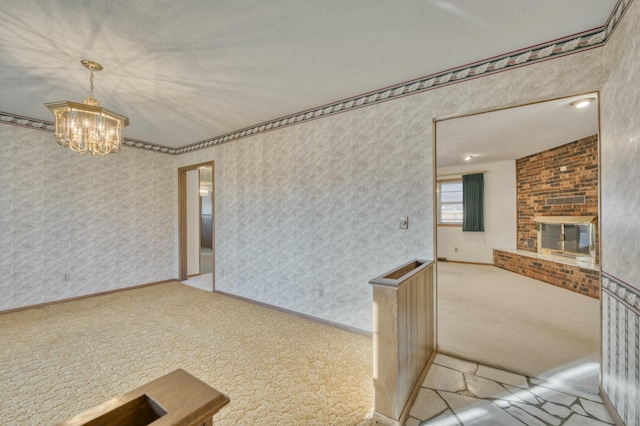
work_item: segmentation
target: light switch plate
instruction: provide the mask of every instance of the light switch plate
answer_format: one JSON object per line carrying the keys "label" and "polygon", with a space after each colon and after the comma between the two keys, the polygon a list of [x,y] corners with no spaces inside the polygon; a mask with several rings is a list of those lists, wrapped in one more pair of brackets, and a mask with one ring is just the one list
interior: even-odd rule
{"label": "light switch plate", "polygon": [[400,217],[400,229],[408,229],[408,217]]}

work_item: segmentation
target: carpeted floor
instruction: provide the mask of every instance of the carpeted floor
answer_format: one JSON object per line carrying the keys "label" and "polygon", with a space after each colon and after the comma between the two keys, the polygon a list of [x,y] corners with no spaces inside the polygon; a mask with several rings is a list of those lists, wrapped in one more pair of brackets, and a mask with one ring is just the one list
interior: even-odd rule
{"label": "carpeted floor", "polygon": [[438,262],[438,343],[441,352],[553,382],[565,383],[583,391],[597,393],[599,381],[600,304],[598,300],[547,284],[491,266]]}
{"label": "carpeted floor", "polygon": [[[231,397],[231,403],[216,416],[216,425],[366,425],[373,398],[372,339],[178,283],[169,283],[4,315],[0,315],[0,423],[10,425],[51,425],[180,367]],[[597,383],[597,364],[599,357],[599,301],[488,266],[439,263],[439,343],[441,351],[524,374],[564,382],[589,392]]]}
{"label": "carpeted floor", "polygon": [[64,420],[80,412],[178,368],[182,368],[229,396],[232,401],[214,418],[216,425],[348,425],[369,424],[365,419],[371,408],[373,395],[372,368],[372,342],[370,338],[175,283],[168,283],[150,287],[39,308],[0,316],[0,423],[8,425],[50,425]]}

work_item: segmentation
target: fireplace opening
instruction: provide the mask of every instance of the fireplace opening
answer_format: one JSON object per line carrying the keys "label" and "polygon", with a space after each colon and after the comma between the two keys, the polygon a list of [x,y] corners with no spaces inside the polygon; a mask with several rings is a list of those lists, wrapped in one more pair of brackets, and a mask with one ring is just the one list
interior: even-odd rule
{"label": "fireplace opening", "polygon": [[540,216],[533,219],[538,222],[537,231],[538,235],[537,248],[538,254],[555,255],[584,260],[595,261],[595,240],[593,216]]}

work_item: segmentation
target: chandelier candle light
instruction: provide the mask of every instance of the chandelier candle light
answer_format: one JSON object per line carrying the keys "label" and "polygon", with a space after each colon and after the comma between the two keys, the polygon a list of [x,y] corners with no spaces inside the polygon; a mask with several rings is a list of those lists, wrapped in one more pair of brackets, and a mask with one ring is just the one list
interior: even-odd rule
{"label": "chandelier candle light", "polygon": [[99,106],[99,102],[93,97],[94,71],[99,71],[103,69],[102,65],[90,60],[81,60],[82,65],[90,70],[90,96],[81,103],[66,101],[48,103],[44,104],[54,115],[56,140],[59,144],[76,152],[83,153],[89,152],[93,155],[103,155],[119,152],[122,144],[122,129],[130,124],[128,117]]}

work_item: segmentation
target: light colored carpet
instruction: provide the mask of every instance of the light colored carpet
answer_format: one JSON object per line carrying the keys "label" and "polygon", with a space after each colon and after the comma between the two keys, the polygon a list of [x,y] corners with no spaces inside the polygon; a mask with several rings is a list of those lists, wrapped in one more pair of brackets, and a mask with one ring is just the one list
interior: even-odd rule
{"label": "light colored carpet", "polygon": [[438,262],[438,339],[441,352],[555,382],[566,383],[580,390],[597,392],[599,368],[600,315],[598,300],[575,293],[491,266]]}
{"label": "light colored carpet", "polygon": [[232,401],[215,416],[215,425],[346,425],[369,424],[365,419],[372,406],[373,392],[372,367],[372,342],[369,338],[223,296],[205,292],[175,282],[19,312],[0,315],[0,423],[10,425],[47,425],[62,421],[80,412],[180,367],[229,396]]}

